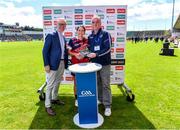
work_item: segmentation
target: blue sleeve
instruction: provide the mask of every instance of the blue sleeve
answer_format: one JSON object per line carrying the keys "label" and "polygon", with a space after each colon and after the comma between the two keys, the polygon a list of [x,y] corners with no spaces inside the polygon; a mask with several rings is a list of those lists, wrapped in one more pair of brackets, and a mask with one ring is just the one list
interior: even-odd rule
{"label": "blue sleeve", "polygon": [[70,39],[68,44],[68,48],[66,48],[70,50],[73,49],[73,41],[74,40]]}
{"label": "blue sleeve", "polygon": [[102,42],[102,46],[101,50],[96,53],[97,56],[99,57],[103,56],[111,51],[111,47],[112,41],[110,34],[108,32],[104,32]]}
{"label": "blue sleeve", "polygon": [[[68,67],[68,50],[66,44],[65,47],[65,60],[64,58],[65,62],[65,69],[69,68]],[[67,43],[66,39],[65,42],[66,43]]]}
{"label": "blue sleeve", "polygon": [[44,46],[42,51],[43,55],[44,66],[50,65],[49,62],[49,55],[52,42],[52,35],[50,34],[48,34],[45,39],[45,41]]}
{"label": "blue sleeve", "polygon": [[91,47],[90,36],[88,36],[88,46],[87,47],[89,51],[92,51]]}

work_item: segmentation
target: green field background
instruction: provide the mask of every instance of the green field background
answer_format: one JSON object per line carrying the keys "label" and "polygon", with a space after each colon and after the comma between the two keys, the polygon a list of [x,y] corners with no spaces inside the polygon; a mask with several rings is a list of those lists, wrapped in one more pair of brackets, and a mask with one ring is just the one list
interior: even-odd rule
{"label": "green field background", "polygon": [[[126,48],[125,82],[132,90],[136,97],[135,102],[127,102],[126,98],[116,85],[111,85],[113,97],[112,112],[112,117],[105,117],[103,125],[98,128],[115,129],[150,129],[173,128],[177,129],[180,128],[180,49],[175,49],[175,56],[164,56],[158,55],[162,46],[162,43],[155,43],[150,41],[147,43],[143,43],[134,44],[128,41]],[[0,43],[0,128],[12,129],[62,129],[60,128],[69,129],[74,129],[78,128],[73,122],[73,117],[77,112],[77,108],[74,106],[73,85],[60,85],[59,97],[66,103],[65,106],[52,106],[58,114],[54,117],[48,116],[45,110],[43,101],[39,101],[37,90],[45,81],[45,77],[42,56],[42,52],[43,42],[33,41],[35,42],[12,42]],[[99,112],[103,115],[104,110],[103,106],[99,106]]]}

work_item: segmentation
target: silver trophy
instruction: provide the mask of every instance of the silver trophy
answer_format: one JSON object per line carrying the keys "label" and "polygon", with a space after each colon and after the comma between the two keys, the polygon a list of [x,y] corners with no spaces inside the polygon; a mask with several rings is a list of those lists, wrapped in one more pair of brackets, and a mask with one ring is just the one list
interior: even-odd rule
{"label": "silver trophy", "polygon": [[88,50],[81,50],[80,53],[83,57],[87,58],[88,56],[88,54],[92,53]]}

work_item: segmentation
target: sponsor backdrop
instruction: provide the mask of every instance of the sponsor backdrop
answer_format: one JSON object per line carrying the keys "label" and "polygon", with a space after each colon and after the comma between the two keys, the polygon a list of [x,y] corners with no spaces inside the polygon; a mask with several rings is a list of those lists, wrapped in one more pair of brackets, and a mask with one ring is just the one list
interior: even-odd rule
{"label": "sponsor backdrop", "polygon": [[[102,28],[110,33],[112,38],[111,56],[112,60],[111,67],[111,84],[119,84],[124,83],[125,72],[125,48],[126,40],[127,10],[127,6],[125,5],[121,5],[117,6],[49,6],[43,7],[43,24],[44,38],[49,33],[50,33],[54,32],[57,24],[56,18],[65,18],[67,23],[67,26],[65,31],[64,34],[68,42],[70,38],[71,38],[77,35],[75,29],[77,26],[84,25],[86,29],[86,36],[88,36],[91,32],[91,20],[94,14],[98,15],[101,18],[102,22]],[[64,73],[63,79],[62,83],[72,83],[73,79],[70,72],[66,70]]]}

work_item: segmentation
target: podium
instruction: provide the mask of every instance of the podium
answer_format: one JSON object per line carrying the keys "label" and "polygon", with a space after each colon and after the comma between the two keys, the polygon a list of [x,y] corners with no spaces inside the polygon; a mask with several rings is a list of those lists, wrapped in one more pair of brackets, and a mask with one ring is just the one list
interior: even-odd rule
{"label": "podium", "polygon": [[78,106],[78,113],[74,116],[73,120],[76,125],[82,128],[96,128],[102,125],[104,121],[104,119],[101,114],[99,114],[98,110],[98,106],[97,102],[98,98],[97,87],[97,71],[101,69],[103,67],[99,64],[95,63],[79,63],[81,64],[76,64],[69,66],[68,70],[72,72],[75,74],[76,78],[76,83]]}

